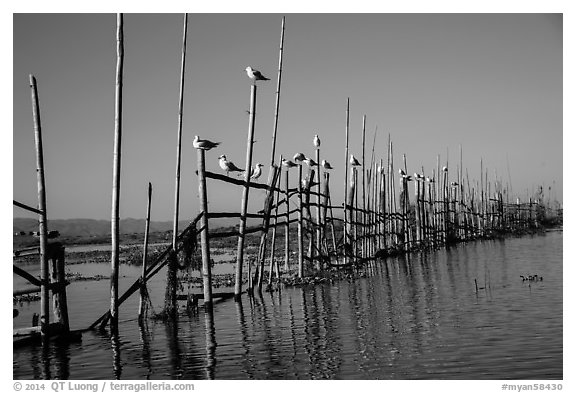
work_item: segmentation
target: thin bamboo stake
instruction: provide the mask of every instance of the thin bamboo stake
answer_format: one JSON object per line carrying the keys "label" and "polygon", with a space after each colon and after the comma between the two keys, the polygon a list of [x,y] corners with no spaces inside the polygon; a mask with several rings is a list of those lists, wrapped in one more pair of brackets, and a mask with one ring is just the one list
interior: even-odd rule
{"label": "thin bamboo stake", "polygon": [[[251,85],[250,108],[249,124],[246,153],[246,162],[244,176],[245,180],[241,204],[241,217],[239,229],[238,240],[235,285],[235,300],[240,301],[242,290],[242,272],[244,253],[244,245],[246,226],[246,217],[249,193],[249,182],[252,163],[252,159],[254,135],[256,100],[257,87],[255,83]],[[249,283],[249,290],[252,291],[252,287]]]}
{"label": "thin bamboo stake", "polygon": [[124,55],[123,32],[123,14],[119,13],[117,16],[117,57],[116,80],[115,121],[114,155],[113,158],[113,178],[112,201],[111,226],[112,245],[111,256],[111,290],[110,324],[112,333],[118,333],[118,281],[119,259],[119,210],[120,188],[121,154],[122,124],[122,104],[123,82],[123,63]]}
{"label": "thin bamboo stake", "polygon": [[345,252],[343,257],[345,266],[347,263],[347,255],[346,248],[348,244],[348,235],[349,237],[348,228],[347,215],[346,213],[347,209],[346,202],[347,198],[348,180],[348,170],[349,148],[349,106],[350,98],[347,99],[346,114],[345,141],[345,156],[344,165],[345,169],[344,184],[344,215],[343,238],[343,244]]}
{"label": "thin bamboo stake", "polygon": [[361,232],[362,240],[361,244],[362,248],[362,257],[367,257],[366,248],[367,243],[366,240],[366,187],[365,152],[366,116],[364,114],[362,124],[362,207],[361,220],[362,228]]}
{"label": "thin bamboo stake", "polygon": [[44,338],[48,338],[49,316],[49,285],[48,245],[47,238],[48,231],[47,226],[46,199],[42,134],[38,94],[36,80],[33,75],[29,75],[34,126],[36,156],[37,174],[38,208],[40,212],[38,216],[39,223],[40,251],[41,298],[40,321],[41,334]]}
{"label": "thin bamboo stake", "polygon": [[201,234],[202,269],[204,304],[205,308],[212,308],[212,285],[211,270],[210,249],[209,236],[208,203],[205,173],[205,150],[197,148],[199,193],[200,201],[200,210],[203,214],[200,220],[202,229]]}
{"label": "thin bamboo stake", "polygon": [[319,145],[316,149],[316,163],[318,164],[317,169],[317,191],[316,200],[317,204],[316,213],[316,224],[317,222],[316,231],[316,244],[318,255],[318,259],[317,266],[321,271],[322,267],[321,256],[322,246],[321,248],[322,240],[322,223],[321,200],[321,186],[322,180],[320,160],[320,149]]}
{"label": "thin bamboo stake", "polygon": [[145,282],[147,262],[148,258],[148,240],[150,224],[151,201],[152,193],[152,186],[150,182],[148,183],[147,204],[147,211],[146,216],[144,238],[143,253],[141,275],[140,297],[139,301],[138,316],[139,320],[143,320],[145,312],[144,307],[145,309],[146,287],[146,282]]}
{"label": "thin bamboo stake", "polygon": [[290,215],[289,192],[289,169],[291,168],[286,167],[285,188],[286,217],[284,238],[285,244],[285,266],[284,264],[285,273],[288,273],[289,271],[290,242]]}
{"label": "thin bamboo stake", "polygon": [[[182,126],[183,122],[184,87],[185,77],[186,46],[187,34],[187,28],[188,14],[185,12],[184,17],[181,64],[179,99],[178,113],[177,136],[176,158],[175,181],[174,206],[172,247],[173,253],[177,254],[177,242],[178,230],[179,210],[180,188],[181,152]],[[177,303],[177,259],[173,257],[168,265],[167,276],[167,283],[165,303],[165,310],[167,314],[172,317],[176,317]]]}
{"label": "thin bamboo stake", "polygon": [[298,277],[301,278],[304,276],[304,266],[303,259],[304,261],[303,248],[303,219],[302,212],[303,208],[302,189],[302,163],[300,163],[298,167],[299,168],[298,177],[298,196],[299,200],[298,213]]}
{"label": "thin bamboo stake", "polygon": [[281,79],[282,73],[283,51],[284,40],[285,22],[285,16],[282,19],[282,25],[280,45],[279,54],[278,75],[276,93],[275,109],[274,120],[271,155],[270,166],[274,166],[275,157],[276,141],[278,121],[280,98]]}
{"label": "thin bamboo stake", "polygon": [[[275,258],[275,253],[276,231],[277,222],[278,214],[278,207],[280,195],[280,190],[271,192],[275,195],[275,207],[274,222],[272,232],[271,248],[270,253],[269,273],[269,277],[268,284],[271,285],[272,283],[273,272],[273,268],[276,267],[276,274],[278,281],[280,278],[280,273],[278,268],[278,264]],[[282,156],[280,156],[279,170],[278,175],[278,182],[280,185],[282,175],[281,166]]]}

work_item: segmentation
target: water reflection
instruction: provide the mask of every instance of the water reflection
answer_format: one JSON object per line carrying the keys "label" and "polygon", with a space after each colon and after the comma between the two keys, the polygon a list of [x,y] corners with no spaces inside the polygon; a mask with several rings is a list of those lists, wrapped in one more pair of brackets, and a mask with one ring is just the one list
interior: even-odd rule
{"label": "water reflection", "polygon": [[[46,352],[39,347],[15,351],[14,378],[100,378],[155,379],[377,379],[453,378],[470,379],[537,378],[562,378],[562,239],[557,237],[511,239],[463,244],[447,250],[420,253],[379,261],[370,261],[361,269],[349,272],[355,277],[321,285],[291,288],[252,297],[244,296],[241,302],[223,301],[201,314],[184,315],[176,322],[137,325],[136,320],[121,322],[122,339],[88,334],[84,335],[82,344],[71,344]],[[545,281],[529,285],[519,280],[520,273],[546,274]],[[474,286],[475,277],[483,289],[476,293]]]}

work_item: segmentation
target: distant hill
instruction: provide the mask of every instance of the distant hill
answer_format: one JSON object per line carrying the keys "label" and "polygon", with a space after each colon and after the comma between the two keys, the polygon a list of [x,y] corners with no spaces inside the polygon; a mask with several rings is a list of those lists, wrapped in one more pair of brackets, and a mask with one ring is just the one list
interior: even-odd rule
{"label": "distant hill", "polygon": [[[59,231],[62,236],[86,236],[90,237],[95,236],[106,236],[110,235],[111,229],[110,221],[105,220],[83,219],[70,219],[60,220],[57,219],[48,221],[48,229],[51,231]],[[144,233],[145,219],[133,219],[129,218],[120,220],[120,234]],[[30,218],[13,218],[13,233],[38,231],[38,220]],[[172,230],[172,222],[151,222],[150,227],[150,232],[163,232]],[[189,221],[180,221],[179,228],[183,229],[188,225]]]}

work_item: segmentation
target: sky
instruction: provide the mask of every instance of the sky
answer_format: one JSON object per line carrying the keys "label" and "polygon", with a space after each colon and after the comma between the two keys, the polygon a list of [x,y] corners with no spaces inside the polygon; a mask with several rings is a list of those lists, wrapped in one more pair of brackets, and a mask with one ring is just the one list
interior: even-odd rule
{"label": "sky", "polygon": [[[286,17],[282,79],[276,153],[291,157],[298,152],[314,155],[312,140],[317,133],[322,141],[321,155],[335,167],[331,179],[333,201],[339,205],[343,199],[346,100],[350,98],[350,152],[361,158],[362,120],[366,115],[367,161],[376,130],[376,158],[386,161],[388,135],[394,144],[394,161],[397,166],[405,153],[409,173],[423,170],[430,175],[439,154],[442,164],[447,161],[454,181],[462,145],[463,161],[472,183],[480,177],[480,160],[489,171],[489,181],[511,179],[512,191],[524,199],[541,185],[562,203],[563,183],[563,18],[561,14],[309,14],[287,13]],[[111,210],[116,54],[116,16],[112,14],[55,14],[13,14],[13,199],[32,206],[37,206],[36,175],[33,123],[28,75],[37,77],[44,147],[48,219],[84,218],[110,219]],[[244,168],[251,82],[243,69],[250,64],[272,80],[258,83],[253,162],[269,164],[270,158],[282,15],[277,14],[189,14],[183,119],[180,218],[195,217],[199,208],[194,135],[223,143],[207,154],[207,170],[221,173],[217,158],[222,153],[239,166]],[[152,221],[170,221],[173,214],[183,14],[128,14],[124,14],[124,63],[123,120],[120,218],[144,218],[146,210],[147,183],[153,184]],[[208,187],[209,211],[240,211],[241,188],[209,180]],[[260,210],[264,201],[264,191],[251,190],[250,211]],[[35,217],[19,209],[13,210],[14,217]],[[259,181],[265,182],[267,168]]]}

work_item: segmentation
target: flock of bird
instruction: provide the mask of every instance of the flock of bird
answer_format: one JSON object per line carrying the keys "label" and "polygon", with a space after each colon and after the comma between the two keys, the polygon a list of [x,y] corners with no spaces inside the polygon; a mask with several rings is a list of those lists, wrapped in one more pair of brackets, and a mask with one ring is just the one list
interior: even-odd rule
{"label": "flock of bird", "polygon": [[[282,159],[282,166],[288,169],[304,163],[310,167],[319,166],[312,158],[307,157],[302,153],[298,153],[294,155],[293,160]],[[246,171],[238,167],[231,161],[227,159],[226,155],[219,155],[219,166],[229,176],[230,172],[237,172],[238,176],[244,174]],[[220,142],[214,142],[199,138],[199,136],[195,136],[193,143],[194,148],[207,151],[220,145]],[[245,70],[249,78],[255,81],[266,81],[270,80],[259,71],[248,65]],[[251,170],[250,179],[255,180],[261,177],[263,164],[258,163]],[[352,167],[357,167],[362,166],[358,160],[351,153],[349,162]],[[434,182],[435,180],[415,173],[414,178],[420,181]],[[322,159],[321,164],[325,171],[334,169],[328,161]],[[402,178],[408,181],[412,181],[412,177],[408,175],[400,168],[399,172]],[[321,142],[319,136],[315,134],[313,143],[316,148],[320,147]],[[382,166],[378,166],[378,173],[384,173],[385,169]],[[443,171],[447,173],[447,167],[443,167]],[[457,182],[451,185],[456,186]]]}

